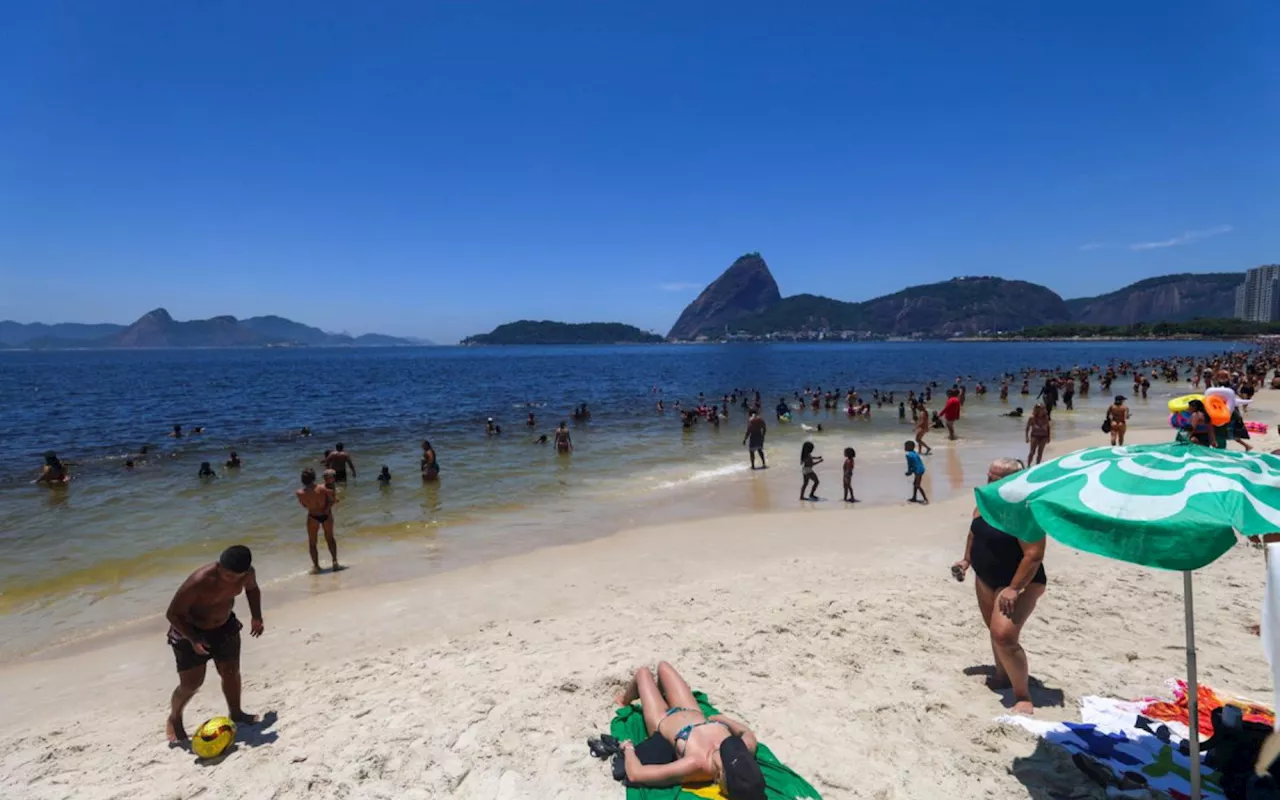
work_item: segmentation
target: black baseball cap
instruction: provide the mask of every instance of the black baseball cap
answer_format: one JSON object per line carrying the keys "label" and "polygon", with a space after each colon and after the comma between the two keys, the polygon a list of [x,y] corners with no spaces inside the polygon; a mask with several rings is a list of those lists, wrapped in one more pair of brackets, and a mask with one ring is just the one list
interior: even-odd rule
{"label": "black baseball cap", "polygon": [[719,749],[723,771],[723,785],[729,800],[766,800],[765,783],[759,764],[740,736],[734,735],[726,738],[721,744]]}

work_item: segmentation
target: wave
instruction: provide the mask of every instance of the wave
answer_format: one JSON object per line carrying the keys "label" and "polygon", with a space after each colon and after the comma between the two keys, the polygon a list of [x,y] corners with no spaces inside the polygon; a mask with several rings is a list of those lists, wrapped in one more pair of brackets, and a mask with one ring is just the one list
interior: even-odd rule
{"label": "wave", "polygon": [[747,472],[750,468],[747,463],[737,463],[697,471],[685,477],[677,479],[664,481],[655,485],[653,490],[666,490],[678,488],[694,483],[700,483],[742,472]]}

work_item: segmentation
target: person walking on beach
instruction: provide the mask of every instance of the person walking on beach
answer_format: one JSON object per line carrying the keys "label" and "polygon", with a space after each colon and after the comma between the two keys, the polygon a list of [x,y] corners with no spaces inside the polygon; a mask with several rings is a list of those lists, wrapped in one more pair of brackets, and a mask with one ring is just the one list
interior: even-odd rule
{"label": "person walking on beach", "polygon": [[567,422],[561,421],[555,433],[555,445],[556,449],[559,454],[569,454],[573,449],[570,433],[567,428]]}
{"label": "person walking on beach", "polygon": [[914,430],[915,438],[915,444],[919,451],[924,455],[929,455],[932,451],[932,447],[926,444],[924,438],[930,432],[931,418],[927,408],[922,402],[919,406],[919,413],[917,417]]}
{"label": "person walking on beach", "polygon": [[201,567],[191,574],[177,590],[167,610],[166,616],[170,624],[167,640],[174,653],[180,685],[172,692],[170,712],[166,721],[166,735],[171,745],[188,741],[183,722],[183,710],[204,682],[208,662],[212,659],[220,677],[229,717],[238,724],[257,724],[258,716],[244,712],[241,706],[241,678],[239,667],[242,625],[233,612],[234,598],[244,591],[251,614],[251,637],[261,636],[264,631],[260,589],[257,583],[250,550],[242,545],[234,545],[223,551],[217,561]]}
{"label": "person walking on beach", "polygon": [[[420,462],[420,469],[422,478],[424,482],[428,482],[437,480],[439,475],[439,466],[435,452],[429,440],[422,441],[422,456]],[[545,439],[545,435],[541,438]]]}
{"label": "person walking on beach", "polygon": [[[813,452],[815,445],[811,442],[805,442],[802,446],[800,458],[802,469],[803,481],[799,499],[817,501],[816,491],[820,482],[813,467],[823,462],[823,457],[814,457]],[[809,493],[806,498],[805,489],[809,489]],[[808,488],[812,482],[812,489]]]}
{"label": "person walking on beach", "polygon": [[[996,691],[1012,688],[1015,703],[1012,709],[1014,714],[1029,715],[1034,713],[1027,656],[1019,642],[1021,631],[1046,588],[1047,580],[1044,568],[1045,540],[1025,542],[991,526],[975,508],[962,559],[952,566],[952,576],[962,582],[971,566],[975,574],[975,587],[980,613],[989,633],[995,664],[988,686]],[[998,459],[989,466],[988,483],[1001,479],[1022,469],[1023,465],[1015,459]]]}
{"label": "person walking on beach", "polygon": [[843,479],[844,501],[852,503],[858,502],[854,495],[852,485],[852,479],[855,467],[856,451],[852,448],[846,448],[844,451],[845,459],[843,465]]}
{"label": "person walking on beach", "polygon": [[353,459],[345,450],[343,442],[338,442],[335,450],[327,455],[324,461],[325,467],[334,471],[336,481],[345,483],[347,479],[347,471],[350,470],[351,477],[356,477],[357,473]]}
{"label": "person walking on beach", "polygon": [[955,432],[955,422],[960,418],[961,412],[961,401],[959,397],[959,391],[955,389],[951,389],[947,391],[947,399],[940,415],[943,420],[948,432],[948,439],[953,441],[957,438]]}
{"label": "person walking on beach", "polygon": [[756,454],[760,455],[761,469],[767,468],[764,450],[764,442],[767,431],[766,423],[759,413],[758,409],[753,408],[750,413],[749,418],[744,435],[743,444],[748,447],[752,470],[756,469]]}
{"label": "person walking on beach", "polygon": [[323,527],[325,539],[332,560],[332,571],[339,571],[341,567],[338,562],[336,541],[334,535],[333,508],[337,501],[335,493],[329,487],[315,487],[316,476],[314,470],[307,468],[301,472],[302,488],[295,493],[299,503],[307,511],[306,526],[310,558],[312,562],[312,574],[318,574],[322,571],[318,561],[317,541],[319,530]]}
{"label": "person walking on beach", "polygon": [[1051,422],[1043,405],[1038,403],[1032,410],[1025,427],[1025,440],[1030,446],[1027,465],[1042,463],[1045,446],[1051,441]]}
{"label": "person walking on beach", "polygon": [[1122,395],[1117,395],[1112,406],[1108,409],[1107,416],[1110,423],[1109,430],[1111,446],[1123,446],[1127,424],[1130,414],[1130,409],[1125,405],[1126,397]]}
{"label": "person walking on beach", "polygon": [[921,502],[925,504],[930,503],[922,486],[922,479],[925,472],[925,466],[918,452],[916,452],[915,441],[906,441],[904,446],[907,468],[906,475],[913,478],[913,493],[908,501],[914,503]]}

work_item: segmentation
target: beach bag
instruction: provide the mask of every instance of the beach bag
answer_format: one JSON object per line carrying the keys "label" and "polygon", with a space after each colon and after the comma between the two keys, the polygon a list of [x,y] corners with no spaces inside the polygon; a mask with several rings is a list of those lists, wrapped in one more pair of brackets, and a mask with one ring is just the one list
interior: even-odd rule
{"label": "beach bag", "polygon": [[1101,429],[1103,433],[1111,433],[1112,421],[1109,411],[1104,418],[1104,422],[1102,424]]}
{"label": "beach bag", "polygon": [[[1274,794],[1274,779],[1280,764],[1273,764],[1266,779],[1259,781],[1254,772],[1254,766],[1263,743],[1273,730],[1269,725],[1241,719],[1240,709],[1236,707],[1224,706],[1213,710],[1211,714],[1213,733],[1211,738],[1200,743],[1200,750],[1207,753],[1205,760],[1209,766],[1220,773],[1223,792],[1229,800],[1261,800],[1265,798],[1280,798],[1280,794]],[[1225,718],[1223,712],[1230,709]]]}

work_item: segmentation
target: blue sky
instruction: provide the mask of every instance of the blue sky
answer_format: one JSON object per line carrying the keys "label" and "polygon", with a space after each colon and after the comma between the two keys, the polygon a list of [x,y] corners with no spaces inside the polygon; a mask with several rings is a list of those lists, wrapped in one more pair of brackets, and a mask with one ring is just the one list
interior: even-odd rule
{"label": "blue sky", "polygon": [[743,252],[761,251],[786,294],[810,291],[853,301],[961,274],[993,274],[1042,282],[1067,297],[1106,292],[1136,279],[1176,271],[1236,270],[1280,260],[1280,36],[1280,4],[1272,2],[806,2],[309,2],[97,2],[6,3],[0,51],[0,319],[126,322],[161,304],[179,318],[277,313],[331,330],[378,331],[451,341],[515,318],[624,321],[664,332],[696,292]]}

